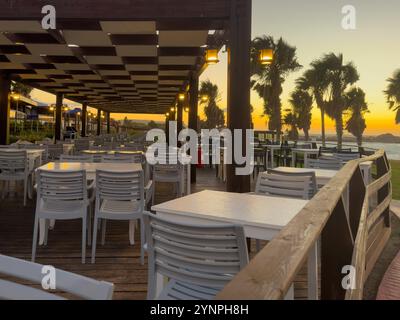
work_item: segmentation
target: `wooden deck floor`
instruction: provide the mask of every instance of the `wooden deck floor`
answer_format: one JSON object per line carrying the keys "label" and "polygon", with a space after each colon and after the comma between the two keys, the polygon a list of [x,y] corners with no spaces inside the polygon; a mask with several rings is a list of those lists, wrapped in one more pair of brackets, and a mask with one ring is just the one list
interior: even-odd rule
{"label": "wooden deck floor", "polygon": [[[54,266],[61,269],[97,279],[111,282],[115,284],[114,299],[145,299],[147,288],[147,263],[143,267],[139,261],[140,253],[138,245],[130,246],[128,235],[128,223],[122,222],[112,222],[107,225],[106,246],[98,246],[96,257],[96,264],[92,265],[89,260],[90,250],[87,250],[87,261],[85,265],[81,264],[81,254],[80,250],[81,236],[80,222],[76,221],[57,222],[55,229],[49,233],[48,247],[38,247],[37,259],[38,263]],[[35,203],[30,200],[27,207],[23,207],[20,196],[0,200],[0,254],[12,256],[23,259],[30,260],[31,252],[33,224]],[[198,170],[198,183],[192,187],[192,193],[207,189],[216,190],[224,190],[224,184],[215,178],[215,172],[208,169]],[[295,298],[304,299],[307,294],[306,270],[304,269],[297,277],[295,283]],[[171,199],[170,188],[161,185],[156,191],[156,203],[163,202]],[[140,234],[135,234],[138,242]]]}

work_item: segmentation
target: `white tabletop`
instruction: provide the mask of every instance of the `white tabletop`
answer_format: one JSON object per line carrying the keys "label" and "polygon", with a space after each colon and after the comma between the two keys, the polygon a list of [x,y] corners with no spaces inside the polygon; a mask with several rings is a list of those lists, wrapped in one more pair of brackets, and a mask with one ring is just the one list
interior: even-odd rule
{"label": "white tabletop", "polygon": [[318,185],[319,184],[325,184],[331,180],[338,172],[339,171],[333,170],[320,169],[304,168],[283,167],[279,167],[272,170],[279,171],[285,173],[300,173],[315,172]]}
{"label": "white tabletop", "polygon": [[117,153],[129,155],[141,155],[145,154],[141,151],[120,150],[85,150],[81,152],[85,154],[109,154],[111,155]]}
{"label": "white tabletop", "polygon": [[280,230],[288,224],[307,203],[309,201],[287,198],[283,198],[231,193],[212,191],[204,191],[151,207],[158,213],[164,213],[177,215],[181,218],[185,217],[189,217],[212,221],[237,224],[245,226],[258,227],[277,230]]}
{"label": "white tabletop", "polygon": [[84,170],[88,173],[94,173],[98,170],[102,170],[118,172],[133,171],[141,171],[142,169],[141,164],[133,163],[79,163],[55,162],[51,162],[44,165],[39,168],[40,170],[55,171],[63,171],[80,170]]}
{"label": "white tabletop", "polygon": [[28,155],[35,155],[44,153],[46,151],[43,149],[25,149],[7,148],[3,148],[5,149],[1,149],[1,151],[8,152],[25,151],[26,151]]}
{"label": "white tabletop", "polygon": [[304,153],[317,154],[319,153],[319,149],[314,149],[298,148],[294,148],[293,147],[292,152]]}

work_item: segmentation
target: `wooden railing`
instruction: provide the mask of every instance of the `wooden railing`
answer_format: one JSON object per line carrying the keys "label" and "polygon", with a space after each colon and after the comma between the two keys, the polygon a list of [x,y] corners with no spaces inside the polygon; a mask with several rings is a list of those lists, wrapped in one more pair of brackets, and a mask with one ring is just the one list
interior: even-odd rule
{"label": "wooden railing", "polygon": [[[266,247],[218,294],[217,299],[283,299],[291,288],[296,276],[304,266],[310,251],[314,249],[316,243],[320,241],[318,260],[321,268],[320,277],[320,298],[324,300],[331,299],[362,299],[364,285],[391,234],[390,213],[390,204],[392,196],[391,171],[385,152],[382,150],[369,157],[349,162],[345,166]],[[372,161],[371,174],[374,178],[373,182],[366,184],[360,165]],[[345,266],[349,266],[353,271],[349,289],[342,282],[347,274],[343,272]]]}

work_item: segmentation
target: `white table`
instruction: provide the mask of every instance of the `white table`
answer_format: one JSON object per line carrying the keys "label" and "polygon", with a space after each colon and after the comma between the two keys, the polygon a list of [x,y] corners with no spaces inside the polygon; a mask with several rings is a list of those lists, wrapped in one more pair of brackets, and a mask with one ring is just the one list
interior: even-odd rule
{"label": "white table", "polygon": [[319,154],[319,149],[313,149],[297,148],[293,148],[292,151],[292,167],[295,167],[296,165],[296,158],[297,154],[303,154],[304,156],[304,163],[307,163],[307,160],[310,155],[314,155],[318,156]]}
{"label": "white table", "polygon": [[321,187],[325,185],[339,172],[335,170],[317,169],[302,168],[284,167],[279,167],[274,169],[274,171],[279,171],[285,173],[302,173],[315,172],[316,175],[317,185]]}
{"label": "white table", "polygon": [[[87,175],[87,180],[95,180],[96,176],[96,170],[103,170],[116,172],[137,171],[142,171],[142,165],[135,163],[74,163],[56,162],[52,162],[38,168],[38,170],[43,170],[57,172],[62,172],[78,170],[85,170]],[[41,220],[40,223],[39,241],[39,245],[43,245],[44,241],[45,229],[45,222]],[[134,245],[134,237],[135,223],[130,221],[129,229],[130,243]]]}
{"label": "white table", "polygon": [[[221,192],[210,191],[201,192],[151,207],[159,216],[178,223],[201,224],[205,225],[209,224],[228,223],[242,225],[247,237],[262,240],[270,241],[301,211],[308,201],[288,198],[283,198]],[[309,261],[310,270],[309,275],[309,299],[318,299],[317,273],[318,269],[317,264],[317,244],[315,244],[315,248],[310,252]],[[162,278],[157,276],[157,287],[159,291],[162,286]]]}

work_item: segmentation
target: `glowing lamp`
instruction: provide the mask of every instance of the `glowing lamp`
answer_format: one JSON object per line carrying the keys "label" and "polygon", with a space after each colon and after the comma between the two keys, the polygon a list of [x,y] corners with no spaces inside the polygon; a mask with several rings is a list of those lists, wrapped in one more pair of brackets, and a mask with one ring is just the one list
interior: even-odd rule
{"label": "glowing lamp", "polygon": [[180,101],[184,101],[185,99],[185,95],[186,94],[182,93],[178,95],[180,96],[178,97]]}
{"label": "glowing lamp", "polygon": [[268,65],[272,63],[274,55],[274,53],[272,49],[264,49],[260,50],[260,55],[259,60],[260,58],[260,63],[263,65]]}
{"label": "glowing lamp", "polygon": [[219,63],[218,49],[209,49],[207,51],[206,49],[206,54],[205,59],[207,64],[212,65]]}

